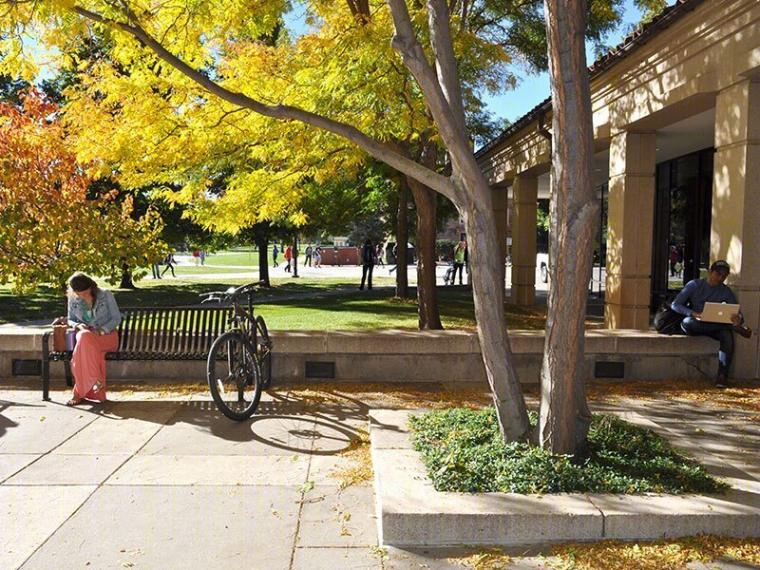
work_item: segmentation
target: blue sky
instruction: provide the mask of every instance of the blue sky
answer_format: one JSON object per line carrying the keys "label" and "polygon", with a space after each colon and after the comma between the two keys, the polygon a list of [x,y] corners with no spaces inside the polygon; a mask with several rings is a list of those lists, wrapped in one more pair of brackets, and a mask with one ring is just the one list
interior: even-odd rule
{"label": "blue sky", "polygon": [[[484,95],[488,108],[494,115],[514,121],[524,115],[534,107],[550,96],[550,87],[548,73],[536,74],[528,74],[517,66],[515,73],[522,78],[516,89],[495,97]],[[625,10],[622,23],[618,30],[605,39],[605,45],[616,46],[629,33],[631,25],[635,25],[641,20],[641,11],[635,7],[632,0],[625,0],[624,6]],[[593,51],[587,51],[589,66],[594,60]]]}

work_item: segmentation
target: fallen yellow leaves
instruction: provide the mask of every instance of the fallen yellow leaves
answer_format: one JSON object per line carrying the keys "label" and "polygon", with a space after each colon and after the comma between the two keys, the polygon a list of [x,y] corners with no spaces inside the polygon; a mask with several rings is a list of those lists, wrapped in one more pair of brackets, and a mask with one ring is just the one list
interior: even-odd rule
{"label": "fallen yellow leaves", "polygon": [[356,436],[347,448],[339,453],[339,455],[353,459],[352,464],[344,468],[335,470],[333,473],[339,480],[339,489],[342,490],[350,486],[367,482],[372,480],[374,474],[372,464],[369,434],[365,429],[359,428],[356,432]]}
{"label": "fallen yellow leaves", "polygon": [[728,559],[760,566],[760,539],[739,539],[719,537],[711,535],[700,536],[651,542],[626,543],[618,541],[607,541],[585,544],[572,544],[555,547],[552,552],[553,556],[545,561],[556,570],[604,570],[614,568],[623,568],[627,570],[683,570],[688,563],[695,562],[709,563],[717,560]]}

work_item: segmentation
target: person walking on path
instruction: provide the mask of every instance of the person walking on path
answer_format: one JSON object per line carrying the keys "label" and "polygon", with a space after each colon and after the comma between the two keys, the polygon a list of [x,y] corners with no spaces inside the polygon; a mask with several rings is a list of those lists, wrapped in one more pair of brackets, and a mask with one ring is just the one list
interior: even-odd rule
{"label": "person walking on path", "polygon": [[454,270],[449,283],[454,286],[457,271],[459,271],[459,284],[463,285],[463,270],[466,259],[466,251],[467,247],[466,240],[461,240],[455,248],[453,254],[454,266]]}
{"label": "person walking on path", "polygon": [[383,258],[383,246],[382,244],[378,244],[375,253],[375,257],[377,261],[377,264],[380,265],[385,266],[385,264]]}
{"label": "person walking on path", "polygon": [[317,246],[314,251],[314,267],[316,268],[320,268],[321,266],[322,252],[322,248],[318,246]]}
{"label": "person walking on path", "polygon": [[285,250],[284,256],[286,265],[285,269],[286,273],[291,271],[291,269],[292,248],[289,244]]}
{"label": "person walking on path", "polygon": [[279,250],[276,244],[273,247],[272,253],[273,261],[273,267],[278,267],[278,261],[277,261],[279,253]]}
{"label": "person walking on path", "polygon": [[708,336],[719,341],[718,372],[715,381],[716,387],[725,388],[731,363],[734,349],[733,331],[746,338],[751,338],[752,330],[744,324],[743,316],[739,313],[731,316],[731,324],[702,321],[702,312],[706,302],[736,304],[737,300],[733,292],[724,282],[731,271],[729,264],[722,259],[712,263],[706,278],[691,280],[676,297],[671,305],[672,310],[685,316],[680,326],[687,335],[698,336]]}
{"label": "person walking on path", "polygon": [[166,272],[166,271],[171,269],[172,277],[176,278],[176,273],[175,275],[174,266],[175,262],[172,251],[164,258],[164,263],[166,266],[163,271],[161,275],[162,277]]}
{"label": "person walking on path", "polygon": [[153,279],[161,279],[161,275],[159,265],[160,260],[151,264],[152,270]]}
{"label": "person walking on path", "polygon": [[67,322],[76,330],[76,342],[72,356],[71,365],[75,383],[71,399],[66,404],[70,406],[77,405],[85,399],[103,403],[106,399],[106,372],[105,353],[115,351],[118,347],[118,334],[116,330],[121,321],[121,315],[113,295],[110,291],[102,289],[86,274],[77,271],[69,278]]}
{"label": "person walking on path", "polygon": [[361,254],[362,266],[362,275],[361,284],[359,288],[360,290],[364,290],[365,278],[367,282],[367,289],[372,290],[372,275],[375,262],[375,249],[370,239],[367,239],[364,244]]}
{"label": "person walking on path", "polygon": [[304,265],[312,266],[312,259],[313,249],[311,245],[306,246],[305,255]]}

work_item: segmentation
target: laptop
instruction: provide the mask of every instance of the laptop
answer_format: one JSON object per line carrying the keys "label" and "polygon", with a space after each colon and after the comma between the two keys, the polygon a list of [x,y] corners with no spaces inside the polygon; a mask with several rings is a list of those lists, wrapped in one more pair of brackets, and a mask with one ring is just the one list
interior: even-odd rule
{"label": "laptop", "polygon": [[731,323],[731,316],[740,312],[740,305],[736,304],[705,302],[701,318],[702,321],[719,323]]}

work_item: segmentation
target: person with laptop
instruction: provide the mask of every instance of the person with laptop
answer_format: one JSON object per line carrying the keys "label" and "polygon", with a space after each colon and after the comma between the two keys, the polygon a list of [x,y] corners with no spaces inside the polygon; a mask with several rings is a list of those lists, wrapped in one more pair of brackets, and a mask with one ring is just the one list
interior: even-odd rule
{"label": "person with laptop", "polygon": [[716,379],[716,387],[725,387],[734,349],[733,331],[748,339],[752,333],[750,328],[743,324],[743,318],[733,291],[723,283],[731,271],[729,264],[723,260],[718,260],[711,265],[706,278],[690,280],[670,305],[672,309],[685,317],[681,323],[681,328],[687,335],[698,336],[710,336],[720,342],[718,356],[719,364]]}

